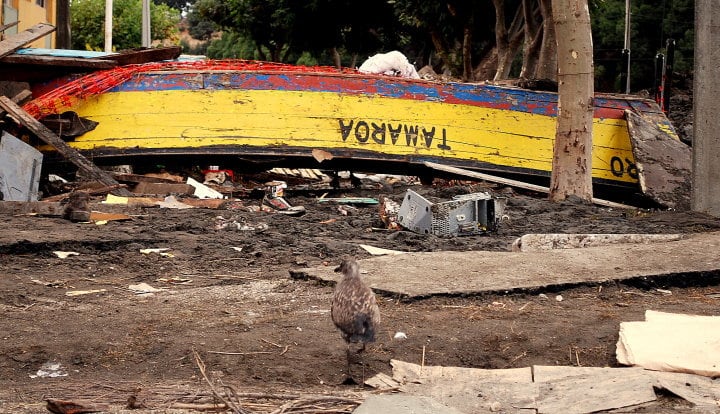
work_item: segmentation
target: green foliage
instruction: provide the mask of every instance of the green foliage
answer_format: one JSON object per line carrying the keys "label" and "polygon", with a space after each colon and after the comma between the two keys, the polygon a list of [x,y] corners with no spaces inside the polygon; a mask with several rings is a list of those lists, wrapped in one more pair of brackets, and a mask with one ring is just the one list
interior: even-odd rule
{"label": "green foliage", "polygon": [[307,57],[312,56],[311,60],[326,64],[332,64],[331,48],[345,53],[345,62],[349,63],[352,55],[369,55],[385,50],[397,49],[402,44],[403,26],[398,23],[391,6],[386,0],[367,0],[363,2],[348,0],[313,0],[301,2],[290,0],[199,0],[192,6],[201,18],[211,20],[226,32],[234,32],[252,41],[261,59],[290,62],[300,59],[307,61]]}
{"label": "green foliage", "polygon": [[234,32],[223,32],[221,38],[210,42],[207,48],[206,57],[213,59],[259,59],[254,42]]}
{"label": "green foliage", "polygon": [[[488,0],[459,0],[444,2],[438,2],[427,0],[391,0],[397,20],[407,25],[413,35],[414,48],[419,56],[415,59],[422,63],[418,66],[434,62],[436,70],[449,70],[456,75],[462,73],[462,49],[464,33],[466,27],[471,29],[473,62],[478,64],[480,59],[495,43],[495,15],[493,3]],[[505,0],[505,10],[515,10],[520,0]],[[431,58],[439,54],[444,61],[440,62],[436,60],[431,62]],[[508,26],[513,16],[511,12],[506,18]],[[438,51],[438,45],[443,49]]]}
{"label": "green foliage", "polygon": [[189,34],[196,39],[205,41],[210,39],[213,33],[218,32],[218,26],[211,20],[202,18],[195,9],[190,9],[186,16]]}
{"label": "green foliage", "polygon": [[[71,10],[72,47],[76,49],[99,50],[104,50],[105,0],[71,0],[70,6]],[[113,0],[113,50],[123,50],[141,47],[142,38],[142,2],[137,0]],[[164,4],[157,5],[151,2],[150,6],[151,16],[151,32],[152,40],[177,43],[179,38],[178,25],[180,17],[180,12]]]}
{"label": "green foliage", "polygon": [[[632,90],[652,88],[655,75],[655,59],[658,53],[665,53],[667,39],[672,38],[676,40],[675,63],[675,71],[688,71],[692,66],[694,39],[694,8],[692,0],[660,0],[661,5],[655,0],[632,0],[631,5],[631,30],[630,34],[631,66],[631,84]],[[624,46],[625,20],[625,0],[604,0],[591,9],[592,26],[595,55],[595,65],[605,75],[597,80],[602,83],[599,89],[610,90],[619,90],[619,75],[623,71],[621,55]]]}
{"label": "green foliage", "polygon": [[198,42],[196,46],[191,46],[189,42],[183,39],[180,40],[180,45],[182,49],[182,53],[190,55],[206,55],[209,44],[207,41],[203,42]]}
{"label": "green foliage", "polygon": [[71,12],[71,28],[72,48],[82,50],[103,50],[104,42],[104,24],[105,4],[103,0],[71,0],[70,6]]}
{"label": "green foliage", "polygon": [[[212,42],[208,49],[208,56],[253,58],[307,64],[333,64],[333,49],[339,51],[344,65],[352,64],[357,56],[357,64],[372,54],[394,50],[402,50],[418,67],[431,63],[439,70],[439,55],[443,55],[445,67],[455,76],[461,74],[463,29],[472,28],[472,63],[477,66],[495,44],[495,10],[491,0],[452,0],[441,2],[429,0],[313,0],[197,0],[186,3],[192,36],[198,39],[207,39],[214,30],[221,29],[224,33],[223,38]],[[694,0],[632,0],[632,29],[631,33],[632,89],[651,88],[653,81],[656,55],[664,50],[668,37],[676,40],[675,71],[686,71],[692,68],[694,40]],[[624,42],[625,0],[590,0],[597,88],[604,91],[618,91],[622,69],[621,55]],[[506,24],[510,23],[521,0],[505,0]],[[102,39],[102,26],[98,26],[94,32]],[[181,1],[155,1],[178,5]]]}
{"label": "green foliage", "polygon": [[187,11],[192,2],[185,0],[154,0],[154,3],[159,4],[157,5],[163,4],[173,9],[181,11]]}

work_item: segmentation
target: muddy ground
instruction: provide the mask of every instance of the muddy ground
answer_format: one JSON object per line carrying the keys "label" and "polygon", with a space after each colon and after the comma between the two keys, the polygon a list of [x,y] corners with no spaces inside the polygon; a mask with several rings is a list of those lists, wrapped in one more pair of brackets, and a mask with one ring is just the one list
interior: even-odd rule
{"label": "muddy ground", "polygon": [[[369,389],[345,383],[345,345],[330,319],[329,309],[333,286],[290,278],[290,270],[311,266],[336,266],[343,256],[370,257],[358,244],[405,251],[474,250],[503,251],[522,234],[552,232],[628,233],[688,233],[720,230],[720,220],[696,213],[647,209],[626,210],[573,203],[551,204],[542,195],[489,184],[436,180],[432,186],[400,182],[382,185],[366,182],[359,190],[346,186],[329,196],[388,197],[400,203],[408,187],[434,201],[446,201],[454,195],[483,191],[507,198],[506,219],[492,234],[446,238],[383,229],[377,206],[315,202],[324,191],[293,191],[292,185],[285,196],[291,204],[305,206],[307,213],[299,217],[247,210],[258,203],[257,193],[247,193],[222,209],[123,208],[132,219],[104,224],[73,223],[58,217],[25,216],[3,217],[0,237],[0,413],[45,413],[45,398],[88,402],[105,408],[106,412],[118,412],[129,404],[139,412],[184,412],[178,404],[202,405],[214,401],[210,381],[219,393],[232,389],[247,412],[271,412],[288,403],[285,413],[309,403],[302,396],[327,395],[348,398],[318,403],[307,412],[320,412],[326,406],[348,413]],[[351,367],[358,382],[377,373],[391,374],[391,358],[420,364],[424,347],[426,364],[492,369],[546,365],[617,366],[615,351],[620,321],[641,320],[646,309],[716,316],[720,302],[720,286],[700,286],[695,276],[668,284],[646,279],[598,285],[552,287],[542,292],[498,293],[468,297],[440,296],[411,301],[382,296],[378,297],[383,320],[379,338]],[[632,412],[674,412],[692,409],[688,403],[671,396],[662,396],[660,405],[637,407]],[[128,287],[144,282],[163,291],[141,296]],[[218,217],[245,224],[245,229],[218,229]],[[60,364],[57,378],[43,375],[39,370],[47,363]],[[90,206],[99,211],[109,211],[97,195]],[[147,248],[169,248],[168,255],[140,252]],[[80,253],[61,260],[54,250]],[[100,290],[96,293],[68,296],[68,292]],[[423,269],[407,269],[408,277],[422,274]],[[396,332],[406,332],[406,340],[392,339]]]}

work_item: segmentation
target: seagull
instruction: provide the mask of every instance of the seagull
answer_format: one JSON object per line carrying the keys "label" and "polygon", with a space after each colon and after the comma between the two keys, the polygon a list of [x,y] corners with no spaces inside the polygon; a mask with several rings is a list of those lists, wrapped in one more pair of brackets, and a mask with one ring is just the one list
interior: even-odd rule
{"label": "seagull", "polygon": [[334,271],[343,273],[343,277],[336,285],[333,296],[331,310],[331,317],[336,327],[340,330],[342,338],[346,341],[347,349],[348,376],[350,376],[350,343],[361,343],[362,347],[357,353],[364,351],[366,344],[375,341],[375,337],[380,321],[380,314],[374,293],[367,285],[360,276],[359,265],[355,259],[343,259],[340,265]]}

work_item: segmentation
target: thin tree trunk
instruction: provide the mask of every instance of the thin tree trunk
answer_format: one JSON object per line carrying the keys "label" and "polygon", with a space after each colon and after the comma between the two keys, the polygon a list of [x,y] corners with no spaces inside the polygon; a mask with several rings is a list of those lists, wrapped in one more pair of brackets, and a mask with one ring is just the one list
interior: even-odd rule
{"label": "thin tree trunk", "polygon": [[256,47],[258,54],[259,59],[265,61],[267,60],[267,58],[262,46],[263,45],[258,44]]}
{"label": "thin tree trunk", "polygon": [[523,61],[520,77],[525,79],[534,78],[538,64],[543,34],[542,26],[537,21],[543,22],[539,6],[535,7],[538,0],[522,0],[522,7],[525,24],[524,27],[524,38]]}
{"label": "thin tree trunk", "polygon": [[450,70],[453,66],[449,56],[448,49],[445,45],[440,34],[436,29],[432,29],[430,32],[432,42],[436,52],[442,63],[443,72],[447,70]]}
{"label": "thin tree trunk", "polygon": [[493,78],[496,72],[498,61],[497,47],[493,47],[488,53],[486,53],[474,71],[474,78],[477,80],[489,80]]}
{"label": "thin tree trunk", "polygon": [[589,202],[592,200],[592,141],[593,97],[594,93],[593,78],[592,42],[588,0],[553,0],[553,17],[555,22],[557,38],[559,97],[558,101],[557,128],[553,153],[553,159],[549,199],[553,201],[561,201],[572,195]]}
{"label": "thin tree trunk", "polygon": [[463,44],[463,81],[473,81],[474,77],[472,63],[472,29],[471,24],[467,24],[464,29]]}
{"label": "thin tree trunk", "polygon": [[331,50],[331,54],[333,58],[333,62],[334,62],[336,68],[340,69],[341,67],[341,57],[336,47],[332,47]]}
{"label": "thin tree trunk", "polygon": [[555,24],[553,20],[552,4],[552,0],[539,0],[541,14],[543,18],[543,32],[542,43],[537,70],[534,77],[537,79],[547,79],[557,81],[557,62],[558,57]]}
{"label": "thin tree trunk", "polygon": [[507,50],[508,50],[508,41],[507,30],[505,20],[504,0],[493,0],[493,4],[495,9],[495,29],[496,47],[498,59],[498,64],[494,80],[498,80],[500,78],[500,74],[505,71]]}
{"label": "thin tree trunk", "polygon": [[504,0],[493,0],[496,10],[496,39],[498,58],[498,65],[494,79],[497,80],[507,79],[510,72],[512,63],[520,47],[523,37],[523,20],[522,7],[518,7],[512,21],[509,30],[506,26],[505,19]]}

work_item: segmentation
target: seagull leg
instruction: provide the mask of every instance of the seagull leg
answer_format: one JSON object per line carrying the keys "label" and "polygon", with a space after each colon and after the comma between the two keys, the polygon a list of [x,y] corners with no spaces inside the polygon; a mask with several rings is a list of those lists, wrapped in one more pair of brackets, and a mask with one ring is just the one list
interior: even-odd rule
{"label": "seagull leg", "polygon": [[347,375],[348,379],[351,379],[352,378],[351,371],[351,354],[349,342],[346,347],[346,351],[347,371]]}
{"label": "seagull leg", "polygon": [[364,355],[361,355],[362,373],[361,383],[358,385],[363,386],[364,386],[365,380],[365,370]]}

